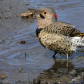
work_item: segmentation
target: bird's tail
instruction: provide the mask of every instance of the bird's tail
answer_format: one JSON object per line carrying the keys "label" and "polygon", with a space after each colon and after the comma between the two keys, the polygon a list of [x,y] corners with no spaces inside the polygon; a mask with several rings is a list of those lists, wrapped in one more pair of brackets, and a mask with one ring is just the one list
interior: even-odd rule
{"label": "bird's tail", "polygon": [[84,47],[84,37],[81,37],[83,38],[76,36],[78,37],[71,37],[71,42],[72,44],[71,49],[74,51],[76,51],[77,47]]}
{"label": "bird's tail", "polygon": [[72,40],[71,38],[72,45],[74,45],[78,47],[83,46],[84,46],[84,36],[83,38],[79,37],[72,37]]}
{"label": "bird's tail", "polygon": [[84,33],[79,33],[81,34],[77,35],[79,37],[84,37]]}

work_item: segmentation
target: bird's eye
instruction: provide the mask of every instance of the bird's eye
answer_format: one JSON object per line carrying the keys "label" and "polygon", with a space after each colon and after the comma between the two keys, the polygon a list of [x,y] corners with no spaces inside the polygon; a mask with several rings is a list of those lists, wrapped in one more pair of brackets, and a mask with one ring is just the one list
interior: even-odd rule
{"label": "bird's eye", "polygon": [[46,14],[46,12],[43,13]]}

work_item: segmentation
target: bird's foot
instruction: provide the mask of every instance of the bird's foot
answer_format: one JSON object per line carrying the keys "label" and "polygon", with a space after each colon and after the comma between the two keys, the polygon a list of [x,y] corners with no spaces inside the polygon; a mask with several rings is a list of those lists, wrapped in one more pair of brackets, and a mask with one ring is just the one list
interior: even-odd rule
{"label": "bird's foot", "polygon": [[56,59],[55,55],[53,55],[53,59]]}
{"label": "bird's foot", "polygon": [[54,55],[53,56],[54,61],[56,58],[56,56],[54,56],[58,53],[56,51]]}

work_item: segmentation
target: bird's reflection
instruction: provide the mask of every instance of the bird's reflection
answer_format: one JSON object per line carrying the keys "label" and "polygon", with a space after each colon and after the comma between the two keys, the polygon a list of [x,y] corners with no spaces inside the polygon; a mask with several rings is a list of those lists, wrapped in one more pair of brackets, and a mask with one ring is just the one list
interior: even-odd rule
{"label": "bird's reflection", "polygon": [[54,75],[57,74],[59,76],[63,74],[67,74],[68,72],[69,71],[73,69],[74,67],[74,65],[70,62],[68,62],[68,67],[66,66],[67,62],[68,61],[60,60],[55,60],[54,63],[51,68],[48,69],[43,71],[44,72],[40,73],[39,78],[44,79],[53,79]]}

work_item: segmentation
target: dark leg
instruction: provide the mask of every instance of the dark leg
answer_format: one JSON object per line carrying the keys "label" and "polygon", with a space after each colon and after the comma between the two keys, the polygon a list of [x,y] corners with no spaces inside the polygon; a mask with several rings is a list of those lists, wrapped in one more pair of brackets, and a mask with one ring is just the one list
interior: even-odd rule
{"label": "dark leg", "polygon": [[53,59],[55,59],[55,55],[58,53],[56,51],[54,55],[53,54]]}

